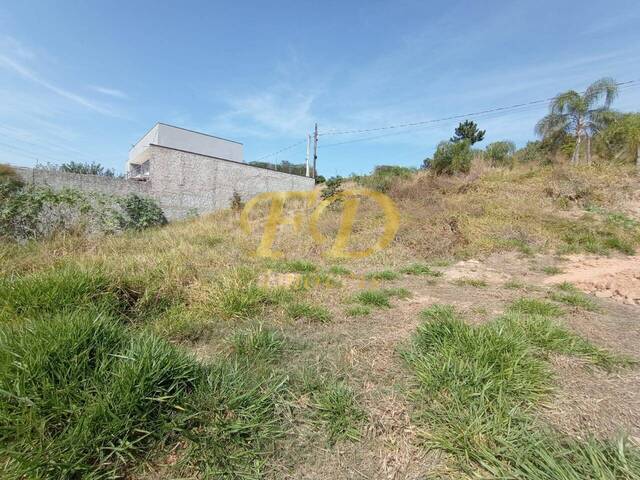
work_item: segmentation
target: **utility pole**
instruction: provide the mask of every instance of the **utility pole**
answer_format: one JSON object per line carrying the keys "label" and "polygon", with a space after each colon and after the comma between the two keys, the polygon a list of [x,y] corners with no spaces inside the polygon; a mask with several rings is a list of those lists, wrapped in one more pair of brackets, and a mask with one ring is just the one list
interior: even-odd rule
{"label": "utility pole", "polygon": [[313,178],[315,179],[317,176],[317,162],[318,154],[317,156],[318,140],[318,125],[319,124],[315,123],[314,134],[313,165]]}
{"label": "utility pole", "polygon": [[306,158],[305,156],[306,170],[306,177],[310,176],[310,167],[309,163],[310,149],[311,136],[309,133],[307,137]]}

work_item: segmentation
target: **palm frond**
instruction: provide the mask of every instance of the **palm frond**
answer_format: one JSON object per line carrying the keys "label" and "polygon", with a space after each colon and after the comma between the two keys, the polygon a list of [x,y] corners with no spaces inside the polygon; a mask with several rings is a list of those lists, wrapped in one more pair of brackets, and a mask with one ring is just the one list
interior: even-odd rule
{"label": "palm frond", "polygon": [[573,90],[569,90],[556,96],[551,103],[550,108],[550,114],[569,114],[582,113],[582,111],[586,109],[584,105],[583,100],[579,93]]}
{"label": "palm frond", "polygon": [[553,136],[560,132],[566,131],[570,126],[570,122],[567,115],[562,114],[550,113],[538,122],[535,127],[536,134],[544,138],[548,138]]}
{"label": "palm frond", "polygon": [[596,104],[600,99],[604,98],[604,108],[609,108],[611,104],[618,94],[618,87],[614,79],[609,77],[605,77],[591,84],[586,90],[583,97],[588,108],[590,108]]}

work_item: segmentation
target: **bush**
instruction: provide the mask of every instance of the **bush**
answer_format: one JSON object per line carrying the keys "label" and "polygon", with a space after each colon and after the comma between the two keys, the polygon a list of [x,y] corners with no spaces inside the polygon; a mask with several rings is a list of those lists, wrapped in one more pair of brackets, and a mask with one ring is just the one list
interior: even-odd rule
{"label": "bush", "polygon": [[510,164],[516,149],[515,144],[510,141],[497,141],[499,142],[494,142],[488,145],[485,150],[485,157],[494,165],[501,166]]}
{"label": "bush", "polygon": [[431,162],[431,168],[437,175],[444,174],[452,174],[460,172],[465,173],[469,171],[473,155],[469,142],[463,140],[458,142],[442,142],[439,144]]}
{"label": "bush", "polygon": [[391,185],[399,179],[405,179],[409,178],[415,173],[415,169],[401,166],[393,166],[381,165],[375,167],[373,172],[371,175],[359,176],[354,177],[354,179],[360,186],[381,192],[386,192],[390,189]]}
{"label": "bush", "polygon": [[131,194],[118,200],[118,204],[122,207],[125,215],[120,217],[122,229],[134,229],[139,230],[156,226],[161,226],[167,224],[167,220],[162,210],[153,199],[141,197],[135,194]]}
{"label": "bush", "polygon": [[237,211],[241,211],[244,207],[244,203],[240,195],[237,191],[234,190],[230,202],[230,206],[232,210]]}
{"label": "bush", "polygon": [[341,186],[343,182],[343,178],[340,176],[336,176],[330,178],[324,182],[326,187],[323,190],[321,195],[322,199],[327,199],[332,197],[342,192]]}

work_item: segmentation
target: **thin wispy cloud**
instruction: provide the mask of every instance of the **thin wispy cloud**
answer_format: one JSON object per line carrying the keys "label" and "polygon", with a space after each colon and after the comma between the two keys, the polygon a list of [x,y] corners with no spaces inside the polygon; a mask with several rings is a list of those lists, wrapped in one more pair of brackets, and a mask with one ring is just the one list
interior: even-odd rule
{"label": "thin wispy cloud", "polygon": [[102,86],[89,86],[90,89],[101,94],[115,98],[122,99],[126,99],[130,97],[127,94],[120,90],[113,88],[106,87]]}
{"label": "thin wispy cloud", "polygon": [[96,103],[82,96],[59,87],[42,78],[27,67],[13,59],[5,55],[0,55],[0,67],[13,72],[21,77],[39,85],[61,97],[62,97],[90,110],[106,115],[117,116],[112,110]]}

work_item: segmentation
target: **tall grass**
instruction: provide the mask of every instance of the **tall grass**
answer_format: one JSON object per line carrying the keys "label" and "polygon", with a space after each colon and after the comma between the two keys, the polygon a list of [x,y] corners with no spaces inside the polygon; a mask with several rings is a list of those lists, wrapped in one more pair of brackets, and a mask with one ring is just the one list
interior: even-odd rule
{"label": "tall grass", "polygon": [[[219,476],[255,476],[261,471],[272,442],[282,429],[281,418],[276,410],[285,380],[272,374],[259,379],[248,365],[221,361],[212,366],[201,365],[181,350],[149,334],[133,333],[117,320],[84,312],[53,316],[46,321],[36,320],[1,326],[0,334],[0,456],[3,460],[0,476],[14,478],[115,478],[125,475],[126,471],[160,446],[175,444],[180,438],[190,446],[183,459],[187,463],[196,463],[201,470]],[[200,453],[196,461],[190,454],[194,449]]]}
{"label": "tall grass", "polygon": [[423,435],[427,445],[448,452],[464,471],[490,478],[572,479],[588,478],[611,479],[640,478],[640,452],[624,443],[614,444],[598,441],[581,442],[562,438],[535,422],[531,411],[551,390],[551,373],[543,358],[536,354],[539,349],[591,355],[598,364],[601,356],[594,354],[597,350],[585,341],[565,331],[548,316],[513,311],[497,321],[476,327],[465,324],[450,307],[436,305],[422,312],[425,323],[420,325],[410,348],[403,353],[419,384],[414,399],[418,405],[417,419],[427,427]]}

